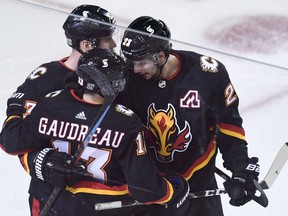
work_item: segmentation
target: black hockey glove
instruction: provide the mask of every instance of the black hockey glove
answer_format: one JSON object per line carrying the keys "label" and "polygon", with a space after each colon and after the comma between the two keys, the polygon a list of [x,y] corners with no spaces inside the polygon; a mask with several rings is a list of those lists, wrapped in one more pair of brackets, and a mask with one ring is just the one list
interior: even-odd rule
{"label": "black hockey glove", "polygon": [[183,215],[184,216],[186,211],[189,207],[189,196],[190,188],[188,183],[183,177],[176,175],[171,175],[167,176],[163,176],[172,184],[174,191],[174,193],[171,200],[166,204],[165,213],[165,215],[170,216],[175,216],[175,215],[179,216]]}
{"label": "black hockey glove", "polygon": [[224,187],[231,199],[230,200],[230,204],[234,206],[241,206],[245,204],[251,200],[256,191],[256,189],[254,183],[254,178],[257,182],[260,169],[260,167],[257,163],[259,158],[253,157],[251,159],[247,158],[239,160],[233,163],[231,168],[232,174],[232,178],[224,182]]}
{"label": "black hockey glove", "polygon": [[33,161],[34,163],[35,174],[38,179],[45,181],[57,187],[64,189],[68,186],[71,186],[84,179],[85,176],[87,176],[87,171],[85,165],[78,165],[72,164],[72,158],[68,153],[58,152],[52,149],[46,148],[39,151]]}
{"label": "black hockey glove", "polygon": [[7,100],[7,106],[6,113],[8,117],[11,116],[18,116],[22,117],[23,116],[24,108],[23,103],[23,99],[15,98],[12,97]]}

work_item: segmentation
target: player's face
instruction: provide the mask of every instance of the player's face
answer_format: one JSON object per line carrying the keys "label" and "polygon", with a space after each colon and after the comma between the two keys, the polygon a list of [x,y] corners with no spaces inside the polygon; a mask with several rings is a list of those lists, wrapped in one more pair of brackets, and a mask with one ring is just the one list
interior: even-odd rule
{"label": "player's face", "polygon": [[134,69],[134,73],[138,74],[139,75],[143,78],[147,80],[151,80],[158,76],[159,72],[159,67],[154,63],[156,62],[150,59],[142,59],[144,60],[134,61],[133,60]]}
{"label": "player's face", "polygon": [[112,36],[110,37],[101,38],[99,43],[98,48],[103,49],[112,49],[116,47],[116,43],[113,38]]}

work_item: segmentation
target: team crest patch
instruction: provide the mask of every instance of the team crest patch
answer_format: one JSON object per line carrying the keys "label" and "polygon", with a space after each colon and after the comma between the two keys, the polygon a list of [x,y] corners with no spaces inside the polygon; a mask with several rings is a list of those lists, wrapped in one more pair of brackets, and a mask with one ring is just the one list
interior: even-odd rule
{"label": "team crest patch", "polygon": [[200,59],[200,66],[203,72],[207,72],[214,73],[218,72],[219,63],[214,59],[210,57],[206,56],[201,56]]}
{"label": "team crest patch", "polygon": [[117,112],[121,113],[128,116],[131,116],[135,113],[133,111],[122,105],[118,104],[117,104],[115,108]]}
{"label": "team crest patch", "polygon": [[166,109],[156,109],[153,102],[148,108],[148,120],[146,130],[145,132],[146,138],[151,147],[155,150],[156,155],[156,159],[161,162],[168,162],[173,161],[175,152],[184,152],[188,149],[190,142],[192,139],[192,132],[189,125],[187,121],[184,121],[184,125],[180,127],[177,122],[176,111],[173,105],[169,103]]}
{"label": "team crest patch", "polygon": [[47,68],[42,66],[40,67],[39,67],[32,71],[27,78],[27,79],[32,80],[36,79],[42,76],[47,72]]}

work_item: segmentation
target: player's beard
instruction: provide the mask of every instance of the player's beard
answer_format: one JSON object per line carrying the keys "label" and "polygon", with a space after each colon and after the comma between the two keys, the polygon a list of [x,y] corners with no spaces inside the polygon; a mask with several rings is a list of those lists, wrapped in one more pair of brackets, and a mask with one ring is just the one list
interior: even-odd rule
{"label": "player's beard", "polygon": [[154,75],[151,79],[154,80],[159,80],[160,78],[160,77],[163,67],[159,66],[158,62],[157,64],[155,63],[154,65],[157,69],[155,74]]}
{"label": "player's beard", "polygon": [[153,66],[153,69],[152,67],[148,69],[151,69],[147,71],[149,72],[140,73],[136,74],[138,75],[143,78],[143,79],[148,80],[154,81],[159,79],[161,72],[160,67],[159,65],[155,63]]}

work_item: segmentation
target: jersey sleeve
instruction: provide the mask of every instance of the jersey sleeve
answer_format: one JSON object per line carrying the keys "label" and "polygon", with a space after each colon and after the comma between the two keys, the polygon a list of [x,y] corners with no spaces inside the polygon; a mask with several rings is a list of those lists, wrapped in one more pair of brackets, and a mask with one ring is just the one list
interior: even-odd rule
{"label": "jersey sleeve", "polygon": [[21,121],[31,114],[32,110],[36,107],[37,102],[42,98],[49,92],[63,88],[64,84],[63,77],[65,72],[60,69],[57,62],[51,62],[49,63],[43,64],[38,67],[32,71],[26,79],[24,83],[18,87],[16,91],[12,94],[11,98],[16,102],[23,105],[23,115],[15,114],[11,111],[9,111],[10,107],[8,106],[6,111],[7,115],[6,119],[3,124],[2,130],[0,136],[0,145],[2,149],[6,152],[10,154],[20,154],[31,148],[30,144],[31,142],[26,143],[27,146],[24,146],[25,142],[19,143],[19,140],[23,140],[26,135],[28,129],[22,126],[27,122]]}
{"label": "jersey sleeve", "polygon": [[11,119],[5,123],[2,129],[1,133],[2,149],[6,152],[13,155],[20,155],[26,152],[31,151],[40,147],[47,142],[48,145],[48,141],[42,140],[44,139],[40,137],[35,128],[37,116],[40,107],[37,107],[33,113],[33,115],[29,115],[28,117],[24,119],[20,117]]}
{"label": "jersey sleeve", "polygon": [[[224,161],[224,165],[228,163],[228,164],[240,157],[248,157],[247,149],[247,145],[244,128],[242,126],[243,121],[239,113],[238,107],[239,105],[239,98],[233,85],[230,79],[227,71],[225,67],[221,64],[220,71],[216,74],[217,78],[212,82],[215,82],[213,92],[217,92],[213,96],[211,108],[216,122],[216,134],[217,144],[221,152]],[[217,106],[213,106],[214,103]]]}
{"label": "jersey sleeve", "polygon": [[[48,93],[57,90],[62,89],[64,85],[64,77],[67,73],[65,68],[61,67],[58,62],[51,62],[42,65],[33,70],[26,79],[25,81],[26,87],[25,92],[27,95],[27,99],[31,99],[32,98],[36,100],[44,96]],[[34,91],[37,90],[36,92]]]}
{"label": "jersey sleeve", "polygon": [[118,158],[128,185],[129,193],[137,200],[141,202],[148,203],[162,203],[167,202],[171,199],[173,191],[172,185],[158,174],[157,170],[152,158],[147,149],[144,139],[144,133],[142,129],[142,126],[139,120],[135,120],[133,125],[131,123],[131,129],[135,131],[135,128],[138,129],[131,138],[130,143],[126,147]]}

